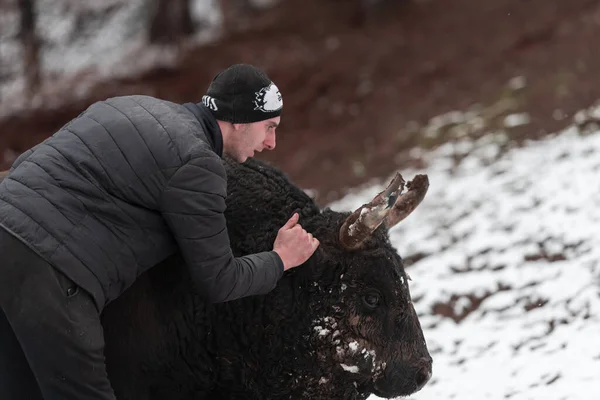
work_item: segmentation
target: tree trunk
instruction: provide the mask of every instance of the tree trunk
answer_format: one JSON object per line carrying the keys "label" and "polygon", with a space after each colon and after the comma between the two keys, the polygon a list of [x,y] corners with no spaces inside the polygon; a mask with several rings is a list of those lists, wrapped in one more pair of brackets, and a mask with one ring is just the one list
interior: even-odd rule
{"label": "tree trunk", "polygon": [[179,42],[183,38],[195,32],[190,12],[190,0],[149,0],[149,8],[150,14],[149,31],[148,35],[150,43],[155,44],[170,44]]}
{"label": "tree trunk", "polygon": [[18,5],[20,12],[20,29],[18,35],[22,45],[23,63],[27,94],[31,98],[40,87],[41,79],[41,72],[39,52],[40,48],[40,41],[36,33],[36,23],[35,0],[18,0]]}

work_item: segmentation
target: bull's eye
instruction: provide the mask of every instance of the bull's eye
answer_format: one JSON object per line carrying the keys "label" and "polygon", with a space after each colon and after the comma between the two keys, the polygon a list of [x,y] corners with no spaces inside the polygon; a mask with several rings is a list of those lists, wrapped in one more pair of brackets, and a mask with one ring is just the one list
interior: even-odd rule
{"label": "bull's eye", "polygon": [[372,292],[364,295],[363,296],[363,301],[366,306],[372,309],[373,309],[377,308],[380,304],[380,296],[378,293]]}

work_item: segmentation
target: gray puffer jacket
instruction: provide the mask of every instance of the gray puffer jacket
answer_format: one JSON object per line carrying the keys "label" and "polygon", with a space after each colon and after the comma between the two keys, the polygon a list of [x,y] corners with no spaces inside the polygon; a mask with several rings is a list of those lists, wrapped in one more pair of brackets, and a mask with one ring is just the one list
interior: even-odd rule
{"label": "gray puffer jacket", "polygon": [[179,249],[191,271],[191,275],[200,290],[210,302],[222,302],[250,295],[266,293],[274,288],[283,271],[283,263],[274,251],[235,258],[231,251],[225,220],[226,174],[222,161],[222,136],[215,118],[203,105],[190,103],[182,105],[145,96],[123,96],[95,103],[48,139],[24,153],[15,161],[8,176],[0,185],[0,225],[94,296],[99,310],[130,286],[138,276]]}

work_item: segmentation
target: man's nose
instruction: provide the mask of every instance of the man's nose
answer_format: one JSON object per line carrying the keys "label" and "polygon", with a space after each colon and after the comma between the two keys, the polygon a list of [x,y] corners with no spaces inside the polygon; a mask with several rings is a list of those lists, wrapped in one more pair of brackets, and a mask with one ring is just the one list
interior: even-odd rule
{"label": "man's nose", "polygon": [[264,142],[265,147],[269,150],[273,150],[276,146],[276,136],[273,132],[273,134],[268,134]]}

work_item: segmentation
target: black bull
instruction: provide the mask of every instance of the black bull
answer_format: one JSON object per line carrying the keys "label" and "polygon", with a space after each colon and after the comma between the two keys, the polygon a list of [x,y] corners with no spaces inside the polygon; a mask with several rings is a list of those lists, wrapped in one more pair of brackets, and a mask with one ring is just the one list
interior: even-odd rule
{"label": "black bull", "polygon": [[[105,331],[107,370],[118,399],[325,399],[365,399],[373,394],[383,397],[405,396],[420,390],[430,378],[432,361],[410,296],[407,277],[400,257],[389,242],[387,231],[411,213],[422,200],[428,189],[427,176],[419,175],[407,184],[398,173],[386,190],[351,214],[320,209],[307,195],[277,170],[259,161],[251,160],[241,165],[227,161],[228,182],[227,219],[232,249],[236,255],[270,250],[278,229],[295,210],[300,212],[302,225],[320,240],[321,246],[306,264],[286,272],[272,293],[219,304],[207,304],[195,290],[182,260],[177,253],[143,275],[118,299],[107,305],[101,318]],[[0,183],[6,174],[0,171]]]}

